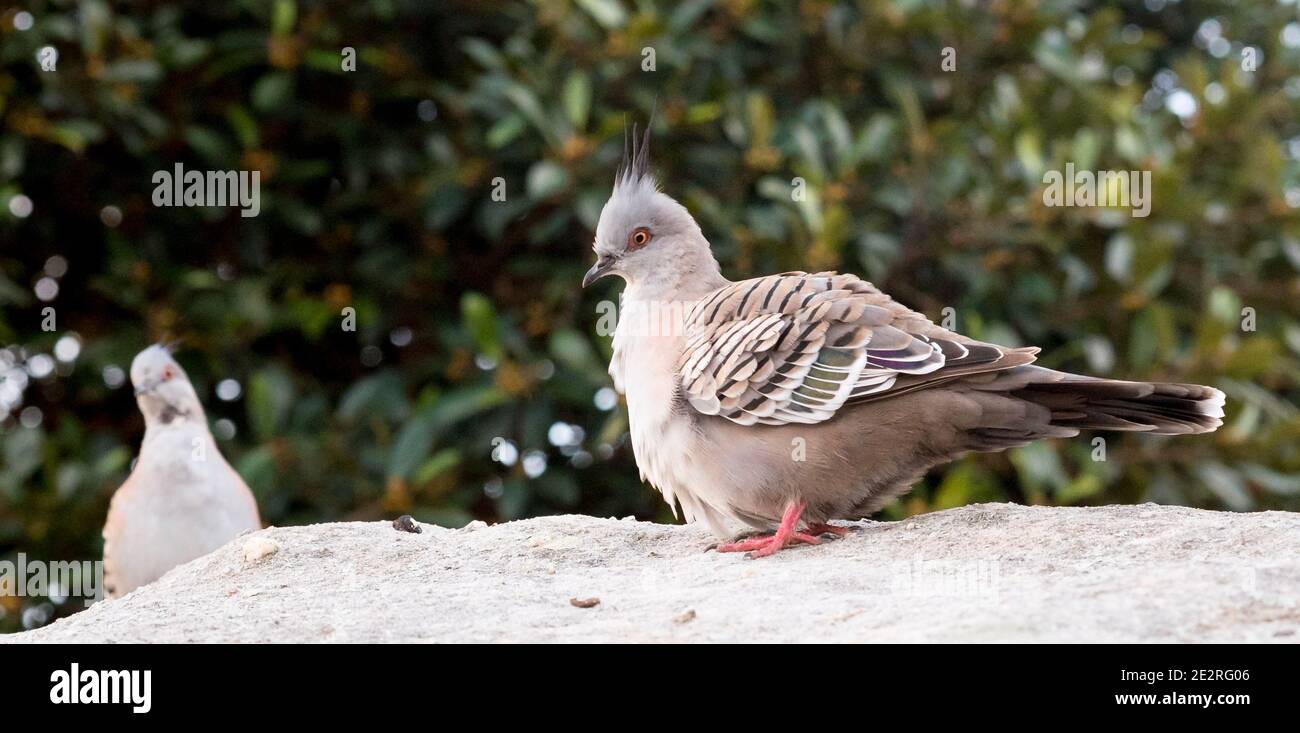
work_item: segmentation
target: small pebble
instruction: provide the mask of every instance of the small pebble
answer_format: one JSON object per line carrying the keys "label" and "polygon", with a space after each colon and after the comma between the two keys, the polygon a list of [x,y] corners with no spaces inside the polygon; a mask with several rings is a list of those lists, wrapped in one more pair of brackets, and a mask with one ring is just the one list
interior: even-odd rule
{"label": "small pebble", "polygon": [[243,557],[246,562],[255,562],[276,553],[280,550],[280,545],[275,541],[267,537],[252,536],[243,544]]}
{"label": "small pebble", "polygon": [[673,622],[677,624],[684,624],[696,619],[696,612],[692,609],[685,612],[674,617]]}
{"label": "small pebble", "polygon": [[585,599],[571,598],[569,603],[574,607],[583,609],[595,607],[600,603],[600,599],[595,597]]}
{"label": "small pebble", "polygon": [[422,529],[414,519],[409,515],[402,515],[393,521],[392,525],[394,529],[399,531],[418,534],[422,533]]}

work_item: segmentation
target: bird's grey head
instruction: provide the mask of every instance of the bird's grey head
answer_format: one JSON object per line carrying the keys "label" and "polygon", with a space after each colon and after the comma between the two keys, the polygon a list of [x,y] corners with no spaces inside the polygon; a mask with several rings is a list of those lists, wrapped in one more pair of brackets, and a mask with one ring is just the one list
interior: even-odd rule
{"label": "bird's grey head", "polygon": [[204,420],[204,414],[197,395],[185,372],[174,359],[169,348],[158,343],[141,351],[133,360],[130,371],[131,380],[134,387],[138,405],[146,420],[146,426],[169,425],[179,421]]}
{"label": "bird's grey head", "polygon": [[582,280],[584,287],[608,275],[618,275],[631,285],[657,285],[666,290],[689,278],[709,282],[719,279],[718,266],[698,225],[684,206],[660,191],[650,168],[650,126],[638,145],[635,125],[630,138],[625,134],[624,158],[616,176],[612,193],[601,211],[593,246],[598,259]]}

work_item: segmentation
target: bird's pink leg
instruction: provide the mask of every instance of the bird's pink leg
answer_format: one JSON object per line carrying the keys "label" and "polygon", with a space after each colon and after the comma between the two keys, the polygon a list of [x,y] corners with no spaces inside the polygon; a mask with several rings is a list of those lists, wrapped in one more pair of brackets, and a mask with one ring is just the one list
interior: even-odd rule
{"label": "bird's pink leg", "polygon": [[752,538],[733,543],[724,544],[717,547],[717,552],[749,552],[751,557],[762,557],[773,554],[788,545],[800,542],[816,545],[821,542],[817,537],[806,532],[800,532],[796,530],[802,512],[807,504],[802,500],[796,500],[787,507],[777,530],[771,535]]}

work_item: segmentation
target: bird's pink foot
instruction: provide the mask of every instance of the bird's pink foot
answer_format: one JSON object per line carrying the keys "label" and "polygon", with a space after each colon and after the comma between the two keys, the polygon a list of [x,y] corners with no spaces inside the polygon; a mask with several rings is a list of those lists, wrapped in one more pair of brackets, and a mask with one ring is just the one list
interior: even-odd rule
{"label": "bird's pink foot", "polygon": [[801,542],[814,545],[822,543],[820,539],[813,535],[802,532],[793,532],[785,540],[783,544],[778,545],[776,533],[749,538],[732,543],[721,544],[716,547],[716,552],[751,552],[755,558],[772,554],[783,547]]}
{"label": "bird's pink foot", "polygon": [[832,534],[840,538],[847,536],[852,530],[847,527],[843,527],[826,523],[817,523],[808,525],[806,529],[807,533],[816,536],[827,534]]}
{"label": "bird's pink foot", "polygon": [[748,557],[755,558],[771,555],[787,546],[799,543],[817,545],[822,541],[810,533],[796,530],[802,512],[807,504],[801,500],[796,500],[787,507],[777,530],[769,535],[759,536],[717,546],[717,552],[749,552]]}

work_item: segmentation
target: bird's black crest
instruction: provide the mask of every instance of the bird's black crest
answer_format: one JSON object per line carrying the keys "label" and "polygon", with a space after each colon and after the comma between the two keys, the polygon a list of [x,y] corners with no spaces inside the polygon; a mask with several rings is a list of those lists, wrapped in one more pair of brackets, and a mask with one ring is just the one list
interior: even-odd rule
{"label": "bird's black crest", "polygon": [[649,178],[650,152],[650,137],[653,118],[653,112],[638,145],[638,129],[636,123],[632,125],[630,133],[625,125],[623,158],[616,175],[615,187],[634,186]]}

